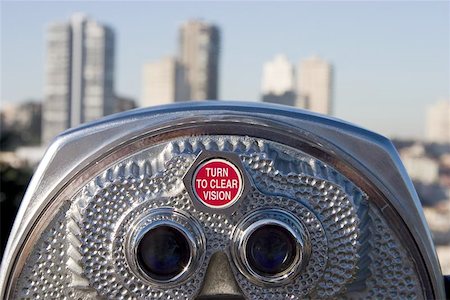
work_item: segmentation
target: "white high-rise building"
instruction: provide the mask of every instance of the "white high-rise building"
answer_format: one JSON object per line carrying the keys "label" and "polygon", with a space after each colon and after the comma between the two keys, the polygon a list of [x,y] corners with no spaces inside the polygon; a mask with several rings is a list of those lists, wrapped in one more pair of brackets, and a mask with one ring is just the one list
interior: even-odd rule
{"label": "white high-rise building", "polygon": [[297,106],[314,111],[319,113],[331,115],[332,113],[332,98],[333,82],[332,65],[319,57],[315,56],[310,58],[302,60],[299,66],[298,77]]}
{"label": "white high-rise building", "polygon": [[114,111],[114,91],[113,87],[114,65],[114,32],[108,27],[100,24],[81,14],[77,14],[72,17],[70,22],[51,24],[48,29],[47,38],[47,52],[45,97],[43,109],[43,142],[47,143],[63,130],[107,115]]}
{"label": "white high-rise building", "polygon": [[157,61],[146,64],[143,69],[142,96],[141,105],[145,107],[173,103],[173,102],[187,100],[189,96],[189,90],[187,84],[183,66],[173,57],[166,57]]}
{"label": "white high-rise building", "polygon": [[273,60],[265,63],[263,67],[262,82],[262,101],[274,103],[294,106],[296,97],[295,94],[295,76],[294,67],[284,54],[280,54],[275,56]]}
{"label": "white high-rise building", "polygon": [[180,29],[179,44],[179,59],[186,71],[186,76],[190,91],[188,100],[213,100],[218,99],[218,87],[220,44],[220,31],[218,27],[203,21],[197,20],[192,20],[183,24]]}
{"label": "white high-rise building", "polygon": [[450,143],[450,100],[441,100],[436,103],[428,108],[426,118],[426,137],[427,141],[431,142],[442,143]]}

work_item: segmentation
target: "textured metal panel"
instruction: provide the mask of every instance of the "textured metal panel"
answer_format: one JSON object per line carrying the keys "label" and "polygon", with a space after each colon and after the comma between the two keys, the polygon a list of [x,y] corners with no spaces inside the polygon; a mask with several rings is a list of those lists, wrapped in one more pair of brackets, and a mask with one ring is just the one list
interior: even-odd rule
{"label": "textured metal panel", "polygon": [[[395,295],[423,299],[424,291],[418,277],[415,262],[409,259],[409,250],[400,241],[379,209],[371,201],[365,191],[326,163],[302,151],[260,138],[215,135],[209,136],[187,137],[153,145],[129,156],[100,171],[94,179],[85,184],[73,198],[61,207],[54,220],[47,226],[26,262],[15,290],[15,297],[22,298],[118,298],[193,298],[201,288],[210,258],[214,253],[224,252],[232,263],[230,248],[233,231],[243,217],[256,209],[275,207],[290,212],[299,218],[309,235],[311,246],[311,255],[303,272],[294,280],[286,285],[275,287],[260,286],[249,280],[232,264],[232,272],[244,295],[250,299],[313,298],[347,297],[354,298],[377,298]],[[126,240],[131,231],[131,224],[146,212],[158,207],[170,207],[184,212],[198,221],[206,237],[206,251],[204,261],[189,279],[175,287],[162,288],[147,284],[132,270],[126,259]],[[195,209],[181,180],[199,153],[204,150],[230,152],[239,156],[252,184],[251,192],[238,204],[235,212],[228,216]]]}

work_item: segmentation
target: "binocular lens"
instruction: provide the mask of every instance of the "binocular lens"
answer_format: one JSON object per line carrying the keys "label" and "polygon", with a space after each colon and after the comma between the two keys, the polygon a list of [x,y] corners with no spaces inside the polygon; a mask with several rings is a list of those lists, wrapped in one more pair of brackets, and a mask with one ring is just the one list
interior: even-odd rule
{"label": "binocular lens", "polygon": [[246,251],[247,259],[253,270],[261,275],[267,275],[271,276],[276,275],[284,271],[290,267],[294,260],[296,251],[296,244],[295,239],[289,231],[281,226],[273,225],[266,225],[258,228],[250,235],[246,247]]}
{"label": "binocular lens", "polygon": [[154,279],[163,281],[171,279],[181,273],[189,263],[191,255],[190,247],[187,239],[182,232],[175,228],[170,226],[163,225],[154,228],[145,233],[138,245],[137,252],[138,262],[147,275]]}

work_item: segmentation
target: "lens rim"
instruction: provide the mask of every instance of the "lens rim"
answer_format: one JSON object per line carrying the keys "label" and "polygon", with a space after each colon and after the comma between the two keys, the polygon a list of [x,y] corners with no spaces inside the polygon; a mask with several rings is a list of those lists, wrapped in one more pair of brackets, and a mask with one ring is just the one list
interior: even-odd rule
{"label": "lens rim", "polygon": [[[172,287],[180,284],[186,281],[192,273],[200,267],[204,261],[206,250],[206,239],[201,227],[196,220],[184,212],[171,208],[164,207],[151,210],[141,217],[133,224],[131,232],[126,243],[126,256],[129,267],[133,273],[146,283],[156,286]],[[150,275],[141,265],[138,253],[138,247],[145,234],[154,229],[163,226],[172,227],[183,235],[187,242],[189,247],[190,257],[186,266],[176,275],[167,279],[155,278]]]}
{"label": "lens rim", "polygon": [[[281,209],[275,208],[257,210],[250,214],[239,223],[233,233],[232,240],[231,255],[235,265],[238,269],[247,279],[256,284],[264,286],[279,286],[293,281],[304,268],[309,260],[311,249],[309,236],[300,220],[290,213]],[[296,246],[293,261],[285,270],[275,274],[264,274],[255,269],[249,261],[247,253],[247,244],[252,234],[257,230],[266,226],[278,226],[286,230],[293,238]]]}

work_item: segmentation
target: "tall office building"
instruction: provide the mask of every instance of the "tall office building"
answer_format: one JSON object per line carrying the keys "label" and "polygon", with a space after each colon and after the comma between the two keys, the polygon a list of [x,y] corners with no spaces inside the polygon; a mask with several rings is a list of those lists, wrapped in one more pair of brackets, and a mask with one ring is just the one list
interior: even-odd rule
{"label": "tall office building", "polygon": [[327,62],[316,56],[301,61],[299,66],[298,77],[297,106],[314,111],[319,113],[331,115],[332,113],[332,93],[333,81],[332,66]]}
{"label": "tall office building", "polygon": [[52,138],[65,129],[102,117],[113,112],[115,107],[113,86],[114,64],[114,32],[108,27],[100,24],[81,14],[75,14],[69,22],[51,24],[48,29],[47,38],[47,52],[45,97],[43,109],[43,142],[48,143]]}
{"label": "tall office building", "polygon": [[441,100],[436,103],[428,108],[426,118],[426,137],[427,141],[431,142],[440,143],[446,143],[450,144],[450,100]]}
{"label": "tall office building", "polygon": [[179,58],[186,71],[187,80],[190,90],[188,98],[192,100],[218,99],[218,80],[219,66],[220,44],[220,32],[217,26],[198,20],[192,20],[183,24],[180,29],[179,42]]}
{"label": "tall office building", "polygon": [[262,101],[267,102],[287,105],[294,106],[296,98],[295,91],[295,77],[294,68],[290,61],[284,55],[280,54],[280,55],[275,56],[273,60],[265,63],[263,67],[262,84]]}
{"label": "tall office building", "polygon": [[141,105],[145,107],[171,103],[178,101],[187,100],[189,97],[189,90],[185,75],[184,68],[174,57],[166,57],[157,61],[144,65],[143,71],[142,96]]}

